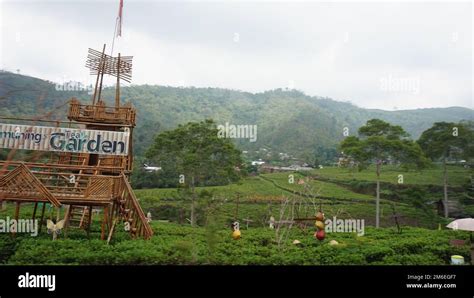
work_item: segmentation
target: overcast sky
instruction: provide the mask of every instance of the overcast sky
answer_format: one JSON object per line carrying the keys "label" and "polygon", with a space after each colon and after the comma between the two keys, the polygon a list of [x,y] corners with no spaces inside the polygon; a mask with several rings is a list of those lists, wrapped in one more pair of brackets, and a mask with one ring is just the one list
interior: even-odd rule
{"label": "overcast sky", "polygon": [[[124,0],[123,21],[123,36],[115,41],[114,55],[119,51],[124,55],[134,55],[133,84],[152,84],[176,86],[218,87],[257,92],[278,88],[295,88],[310,95],[325,96],[338,100],[349,101],[361,107],[393,110],[432,107],[463,106],[473,108],[473,17],[472,2],[397,3],[349,2],[325,3],[321,2],[205,1],[182,2],[172,1],[136,1]],[[93,82],[84,65],[89,46],[101,51],[103,43],[107,43],[109,54],[119,1],[0,1],[0,68],[55,81],[74,80]]]}

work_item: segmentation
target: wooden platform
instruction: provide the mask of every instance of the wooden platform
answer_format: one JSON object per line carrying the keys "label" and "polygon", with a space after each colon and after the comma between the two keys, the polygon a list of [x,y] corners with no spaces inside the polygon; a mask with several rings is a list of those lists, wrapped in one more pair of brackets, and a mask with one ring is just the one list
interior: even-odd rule
{"label": "wooden platform", "polygon": [[73,98],[70,103],[70,107],[68,113],[68,119],[81,123],[90,123],[113,124],[134,127],[136,123],[136,110],[129,104],[117,107],[106,106],[102,100],[93,105],[82,105],[77,99]]}
{"label": "wooden platform", "polygon": [[[26,202],[39,203],[49,203],[56,207],[63,205],[95,206],[104,208],[103,239],[106,233],[113,231],[113,220],[118,218],[130,224],[130,234],[134,237],[141,237],[148,239],[152,236],[153,232],[134,194],[127,177],[120,167],[103,167],[29,163],[0,161],[0,200],[17,202],[17,204]],[[105,171],[118,173],[115,175],[102,175],[97,173]]]}

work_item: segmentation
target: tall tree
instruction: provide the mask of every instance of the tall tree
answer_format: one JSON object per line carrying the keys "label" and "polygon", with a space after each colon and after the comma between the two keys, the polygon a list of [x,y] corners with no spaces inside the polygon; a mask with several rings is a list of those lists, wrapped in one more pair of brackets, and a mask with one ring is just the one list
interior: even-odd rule
{"label": "tall tree", "polygon": [[458,157],[462,156],[467,159],[473,157],[474,145],[474,130],[466,123],[458,123],[436,122],[432,127],[422,133],[418,141],[427,156],[431,158],[434,161],[442,159],[443,169],[444,203],[444,216],[449,218],[448,195],[448,183],[447,162],[449,158]]}
{"label": "tall tree", "polygon": [[365,126],[360,127],[358,131],[359,137],[353,136],[349,136],[342,141],[340,147],[344,152],[356,161],[360,170],[367,168],[371,164],[375,164],[376,177],[376,227],[378,228],[380,224],[380,176],[383,163],[389,161],[398,161],[421,168],[426,165],[427,160],[418,144],[413,141],[408,139],[408,135],[401,126],[395,126],[378,119],[372,119],[367,122]]}
{"label": "tall tree", "polygon": [[185,187],[190,189],[192,194],[191,215],[191,225],[195,225],[196,219],[194,214],[196,195],[195,187],[202,185],[212,185],[227,184],[239,180],[240,173],[238,169],[242,164],[240,152],[229,139],[218,137],[218,130],[215,123],[211,120],[207,120],[199,122],[190,122],[173,130],[162,132],[155,138],[154,142],[146,152],[146,157],[161,167],[164,173],[169,173],[176,176],[176,180]]}

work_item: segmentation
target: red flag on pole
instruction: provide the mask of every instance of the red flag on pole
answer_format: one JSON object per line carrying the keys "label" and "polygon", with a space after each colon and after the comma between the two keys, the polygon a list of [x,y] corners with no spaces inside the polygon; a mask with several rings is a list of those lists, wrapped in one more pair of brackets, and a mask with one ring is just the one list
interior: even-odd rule
{"label": "red flag on pole", "polygon": [[117,36],[121,36],[122,28],[122,16],[123,4],[123,0],[120,0],[119,9],[118,18],[117,16],[118,21]]}

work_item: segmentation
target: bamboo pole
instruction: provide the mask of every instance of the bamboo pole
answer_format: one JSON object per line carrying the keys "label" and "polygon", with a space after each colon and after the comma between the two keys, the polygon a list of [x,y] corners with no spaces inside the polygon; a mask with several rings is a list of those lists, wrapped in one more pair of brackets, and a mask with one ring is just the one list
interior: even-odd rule
{"label": "bamboo pole", "polygon": [[120,112],[119,111],[120,103],[120,66],[121,56],[119,52],[118,54],[117,73],[117,81],[115,103],[116,113]]}
{"label": "bamboo pole", "polygon": [[[102,72],[98,71],[96,81],[94,92],[93,96],[92,105],[95,105],[95,103],[97,91],[99,81],[100,73]],[[104,56],[106,45],[105,43],[103,46],[103,47],[101,63],[100,69],[102,69],[102,64],[104,60]],[[102,81],[101,84],[102,86]],[[99,95],[100,97],[100,94]]]}
{"label": "bamboo pole", "polygon": [[41,217],[40,221],[39,232],[41,232],[41,229],[44,221],[44,217],[46,205],[46,202],[43,202]]}
{"label": "bamboo pole", "polygon": [[[21,202],[16,202],[15,214],[14,217],[17,224],[17,230],[18,228],[18,222],[20,210],[20,206]],[[16,231],[12,233],[14,238],[16,235]]]}
{"label": "bamboo pole", "polygon": [[34,220],[36,216],[37,208],[39,203],[37,202],[35,202],[34,207],[32,218]]}
{"label": "bamboo pole", "polygon": [[103,82],[104,71],[105,67],[105,61],[106,57],[104,53],[105,53],[105,43],[104,46],[104,50],[102,54],[101,61],[102,63],[100,68],[98,72],[99,75],[100,73],[100,80],[99,91],[97,100],[100,101],[101,101],[101,94]]}
{"label": "bamboo pole", "polygon": [[111,240],[116,224],[118,220],[118,218],[115,218],[115,220],[113,222],[111,229],[110,229],[107,241],[107,244],[109,244]]}
{"label": "bamboo pole", "polygon": [[68,208],[66,212],[64,220],[65,220],[64,227],[64,237],[67,237],[67,232],[69,227],[71,214],[72,213],[73,205],[68,205]]}
{"label": "bamboo pole", "polygon": [[103,213],[103,217],[101,229],[101,240],[105,240],[105,236],[106,224],[108,221],[108,206],[105,206],[104,209]]}
{"label": "bamboo pole", "polygon": [[90,205],[89,208],[89,213],[87,225],[87,235],[89,238],[91,225],[92,215],[92,205]]}

